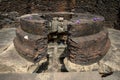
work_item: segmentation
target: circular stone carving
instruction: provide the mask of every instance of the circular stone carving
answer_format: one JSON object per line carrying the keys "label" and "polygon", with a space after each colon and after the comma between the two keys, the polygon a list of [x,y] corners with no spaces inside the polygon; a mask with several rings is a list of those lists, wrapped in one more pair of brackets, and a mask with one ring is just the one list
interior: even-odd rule
{"label": "circular stone carving", "polygon": [[105,55],[108,50],[110,46],[110,39],[109,41],[107,30],[103,29],[105,30],[103,30],[98,33],[92,35],[79,37],[70,37],[69,35],[68,42],[68,49],[67,53],[69,54],[68,59],[72,62],[76,64],[90,64],[94,63],[98,61]]}
{"label": "circular stone carving", "polygon": [[19,27],[16,31],[16,35],[17,35],[15,39],[14,40],[14,45],[17,51],[18,51],[21,56],[32,62],[37,62],[43,58],[46,57],[47,53],[47,45],[48,45],[47,41],[48,43],[47,36],[46,37],[44,36],[30,34],[26,32],[25,32],[20,28]]}
{"label": "circular stone carving", "polygon": [[20,21],[21,29],[25,31],[26,32],[33,34],[40,35],[45,35],[45,37],[48,33],[47,24],[47,20],[44,19],[40,16],[42,15],[36,14],[29,14],[27,15],[21,16]]}

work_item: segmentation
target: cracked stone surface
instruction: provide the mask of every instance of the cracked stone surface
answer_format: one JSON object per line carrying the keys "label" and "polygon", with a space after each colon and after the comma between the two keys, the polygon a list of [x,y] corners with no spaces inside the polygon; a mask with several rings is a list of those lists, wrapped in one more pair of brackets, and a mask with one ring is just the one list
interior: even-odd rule
{"label": "cracked stone surface", "polygon": [[109,37],[111,41],[111,47],[107,54],[106,55],[100,62],[103,63],[108,66],[112,68],[113,71],[120,71],[120,31],[112,29],[109,29]]}
{"label": "cracked stone surface", "polygon": [[0,30],[0,54],[9,47],[13,40],[15,36],[15,28],[4,28]]}

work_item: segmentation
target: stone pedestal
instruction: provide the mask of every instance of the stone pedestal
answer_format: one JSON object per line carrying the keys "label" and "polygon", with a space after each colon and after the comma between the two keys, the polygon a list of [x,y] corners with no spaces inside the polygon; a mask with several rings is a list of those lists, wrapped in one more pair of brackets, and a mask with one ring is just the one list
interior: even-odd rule
{"label": "stone pedestal", "polygon": [[1,44],[0,49],[0,53],[1,51],[0,56],[0,73],[31,73],[36,72],[40,65],[43,63],[47,61],[47,59],[44,59],[39,62],[35,64],[31,62],[28,61],[20,56],[17,52],[14,47],[13,40],[15,36],[15,29],[9,28],[5,29],[0,30],[0,46]]}
{"label": "stone pedestal", "polygon": [[36,72],[40,65],[48,60],[46,59],[44,59],[39,62],[35,64],[31,62],[28,61],[20,56],[16,51],[13,44],[11,44],[6,51],[2,52],[0,55],[0,67],[3,67],[1,68],[0,68],[0,72],[3,73],[31,73]]}
{"label": "stone pedestal", "polygon": [[[13,40],[15,36],[15,29],[9,28],[5,29],[0,30],[0,53],[1,51],[0,56],[0,73],[31,73],[36,72],[41,64],[47,61],[47,59],[44,59],[39,62],[40,63],[35,64],[31,62],[28,61],[20,56],[16,51],[13,44]],[[75,72],[98,71],[101,73],[107,73],[115,71],[120,71],[120,36],[119,38],[120,34],[120,31],[112,29],[108,29],[109,33],[109,37],[111,41],[111,47],[108,52],[98,63],[95,63],[91,65],[82,66],[84,65],[79,65],[72,63],[65,58],[64,61],[65,66],[69,72]],[[48,52],[50,52],[47,54],[51,55],[51,58],[53,58],[52,56],[54,55],[55,58],[51,60],[57,60],[54,62],[58,62],[58,61],[57,57],[58,59],[64,51],[65,46],[58,46],[57,45],[58,49],[59,50],[55,50],[56,46],[55,46],[51,45],[49,45],[49,48]],[[61,67],[61,65],[57,65],[60,67],[55,67],[55,72],[56,70],[58,71]],[[52,69],[52,66],[54,66],[53,62],[51,62],[51,65],[49,65]],[[58,51],[59,53],[55,52]],[[67,56],[65,55],[66,56],[61,56],[63,57]],[[54,46],[53,47],[53,48],[51,47]],[[51,50],[50,48],[51,48],[52,48]],[[60,50],[59,48],[60,47]]]}
{"label": "stone pedestal", "polygon": [[64,63],[66,67],[69,72],[74,72],[72,71],[77,72],[88,71],[92,71],[97,70],[101,73],[107,73],[115,71],[120,71],[120,36],[119,38],[120,34],[120,31],[119,31],[112,29],[107,30],[109,31],[109,37],[111,41],[111,47],[105,56],[97,63],[96,63],[89,65],[81,65],[75,64],[71,62],[66,58],[64,59]]}

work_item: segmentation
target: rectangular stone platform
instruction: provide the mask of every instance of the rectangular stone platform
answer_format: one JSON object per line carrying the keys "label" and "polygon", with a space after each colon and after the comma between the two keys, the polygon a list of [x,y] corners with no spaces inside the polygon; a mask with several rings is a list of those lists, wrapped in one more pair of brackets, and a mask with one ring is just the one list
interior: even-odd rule
{"label": "rectangular stone platform", "polygon": [[76,72],[62,73],[43,73],[39,74],[33,73],[35,74],[26,73],[22,74],[10,73],[4,74],[0,74],[0,80],[120,80],[120,72],[115,72],[111,75],[105,77],[101,77],[101,76],[98,72],[94,71],[92,72]]}
{"label": "rectangular stone platform", "polygon": [[70,73],[48,73],[34,74],[5,74],[7,75],[3,74],[0,74],[0,80],[102,80],[102,79],[98,72],[78,72],[80,73],[74,72],[75,73],[68,72]]}

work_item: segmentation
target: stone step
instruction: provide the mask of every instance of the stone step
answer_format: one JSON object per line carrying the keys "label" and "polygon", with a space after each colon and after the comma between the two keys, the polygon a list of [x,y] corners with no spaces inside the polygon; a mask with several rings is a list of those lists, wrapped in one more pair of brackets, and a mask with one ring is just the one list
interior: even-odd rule
{"label": "stone step", "polygon": [[69,72],[71,73],[48,73],[34,74],[0,74],[0,80],[102,80],[102,79],[98,72],[71,72],[73,73]]}
{"label": "stone step", "polygon": [[17,73],[10,73],[4,74],[0,74],[0,80],[120,80],[120,72],[115,72],[111,75],[105,77],[101,77],[101,76],[98,72],[94,71],[92,72],[76,72],[62,73],[42,73],[38,74],[34,73],[35,74],[25,73],[21,74]]}

